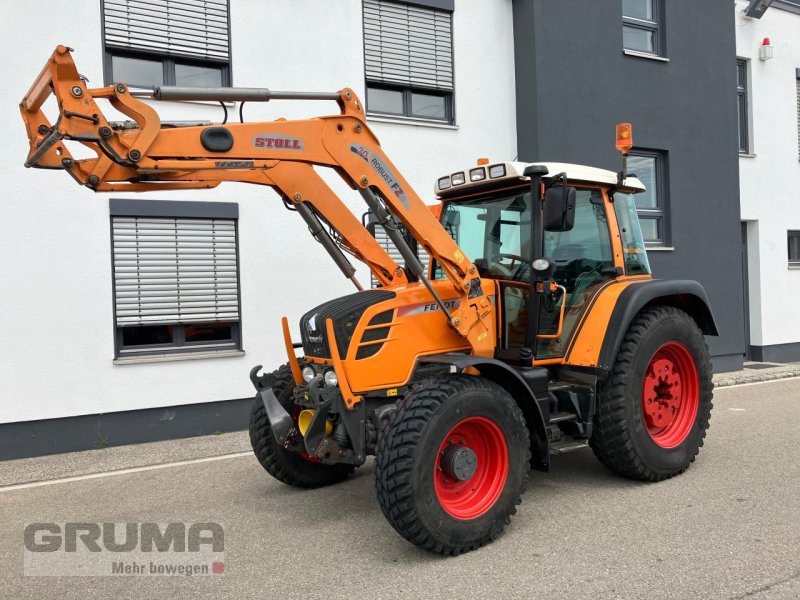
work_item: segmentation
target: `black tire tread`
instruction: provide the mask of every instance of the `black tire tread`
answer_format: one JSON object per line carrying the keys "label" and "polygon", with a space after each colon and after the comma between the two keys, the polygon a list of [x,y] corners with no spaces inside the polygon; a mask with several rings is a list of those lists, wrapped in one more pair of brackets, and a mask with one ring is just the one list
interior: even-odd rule
{"label": "black tire tread", "polygon": [[[466,375],[447,375],[429,381],[414,389],[399,406],[385,432],[379,438],[376,451],[375,472],[375,482],[378,500],[383,513],[393,528],[410,542],[424,549],[439,554],[456,555],[476,549],[496,539],[516,512],[516,506],[521,503],[521,495],[516,498],[509,511],[494,523],[492,529],[481,539],[469,545],[450,546],[435,540],[421,523],[415,511],[412,495],[411,476],[417,442],[425,426],[440,405],[459,392],[470,390],[480,390],[495,394],[507,392],[497,384],[484,378]],[[525,428],[526,423],[522,411],[512,399],[513,418]],[[526,444],[526,464],[530,463],[530,445]],[[527,470],[522,488],[527,478]]]}
{"label": "black tire tread", "polygon": [[[337,483],[347,478],[354,471],[355,466],[346,464],[326,465],[311,462],[280,447],[275,440],[260,396],[256,395],[251,411],[249,429],[251,446],[256,457],[263,468],[274,478],[288,485],[299,488],[312,489]],[[277,398],[288,411],[287,401],[291,399],[290,392],[295,384],[289,364],[284,364],[272,373],[276,380],[273,390]]]}
{"label": "black tire tread", "polygon": [[713,402],[703,402],[703,395],[711,395],[713,389],[710,360],[707,349],[702,361],[697,365],[700,376],[700,412],[702,436],[692,456],[680,470],[669,472],[658,471],[647,466],[636,451],[631,436],[631,428],[626,418],[626,404],[630,401],[626,396],[626,386],[632,370],[636,350],[649,330],[657,323],[669,319],[680,319],[685,327],[693,328],[695,334],[702,340],[702,333],[693,319],[686,312],[671,306],[656,305],[642,310],[631,323],[621,344],[614,364],[598,404],[590,445],[600,462],[613,471],[623,476],[638,480],[654,482],[665,480],[684,472],[696,458],[707,432]]}

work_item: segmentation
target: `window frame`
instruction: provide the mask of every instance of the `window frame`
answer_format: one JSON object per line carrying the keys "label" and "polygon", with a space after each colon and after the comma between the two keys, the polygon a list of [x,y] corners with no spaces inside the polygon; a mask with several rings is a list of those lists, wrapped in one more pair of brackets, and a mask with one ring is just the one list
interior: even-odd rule
{"label": "window frame", "polygon": [[[664,3],[660,0],[650,0],[652,3],[654,19],[650,20],[628,16],[622,13],[623,36],[623,51],[659,57],[666,57],[666,44]],[[636,48],[629,48],[625,46],[624,39],[624,31],[625,27],[629,27],[653,33],[653,51],[649,51]]]}
{"label": "window frame", "polygon": [[[163,86],[176,86],[176,62],[183,65],[215,68],[221,68],[221,87],[228,87],[232,86],[230,62],[193,58],[176,55],[146,52],[137,50],[127,50],[114,47],[108,47],[104,45],[104,56],[103,65],[105,85],[110,85],[120,80],[114,78],[112,62],[114,57],[140,59],[161,62],[162,68]],[[124,81],[131,87],[141,89],[153,89],[153,86],[132,82]]]}
{"label": "window frame", "polygon": [[[456,126],[455,96],[456,78],[456,64],[454,42],[455,35],[453,26],[454,0],[387,0],[396,3],[423,7],[448,13],[450,21],[450,50],[452,58],[452,72],[453,90],[445,90],[421,86],[394,84],[368,78],[366,74],[366,63],[364,69],[364,95],[365,111],[367,116],[444,125]],[[414,115],[412,111],[412,94],[415,92],[437,95],[445,97],[445,119]],[[390,90],[402,92],[403,114],[372,110],[369,106],[369,88]],[[362,58],[366,58],[366,40],[365,21],[363,11],[363,0],[361,0],[362,14]]]}
{"label": "window frame", "polygon": [[[394,118],[412,119],[416,121],[426,121],[434,123],[454,125],[453,97],[454,92],[450,92],[431,88],[424,88],[417,86],[405,86],[382,83],[365,80],[365,86],[367,110],[367,116],[374,116]],[[402,93],[403,113],[398,113],[369,109],[369,89],[376,89],[396,91]],[[441,119],[427,116],[414,114],[412,107],[412,93],[421,93],[438,96],[444,98],[445,118]]]}
{"label": "window frame", "polygon": [[793,259],[791,256],[791,238],[796,237],[800,240],[800,230],[787,230],[787,236],[788,268],[793,269],[800,269],[800,255]]}
{"label": "window frame", "polygon": [[196,352],[202,352],[226,350],[242,350],[241,335],[241,317],[239,322],[231,322],[231,336],[230,340],[191,342],[186,342],[185,331],[187,325],[199,325],[207,322],[185,324],[177,323],[168,325],[174,327],[174,341],[170,343],[153,344],[125,345],[123,339],[123,330],[137,326],[120,326],[115,323],[115,358],[138,356],[184,354]]}
{"label": "window frame", "polygon": [[[184,356],[196,353],[227,351],[243,351],[242,320],[241,269],[239,231],[239,212],[237,203],[111,198],[109,202],[109,229],[111,274],[112,324],[114,331],[114,359],[134,357],[163,356]],[[230,340],[189,342],[185,338],[185,330],[186,326],[217,322],[207,321],[188,323],[166,323],[140,324],[139,327],[166,325],[174,327],[172,343],[129,345],[123,344],[123,329],[137,327],[137,325],[118,325],[117,320],[116,283],[114,240],[114,217],[145,217],[192,219],[213,219],[233,221],[235,236],[235,248],[239,321],[224,321],[232,324]]]}
{"label": "window frame", "polygon": [[[642,219],[655,219],[661,222],[661,239],[655,240],[644,239],[646,248],[671,248],[671,231],[669,214],[668,157],[668,151],[640,148],[634,148],[629,152],[629,156],[655,159],[655,172],[656,182],[655,186],[656,208],[642,208],[636,207],[638,217],[641,225]],[[629,174],[636,175],[635,169]],[[636,195],[633,196],[635,203]]]}
{"label": "window frame", "polygon": [[[737,92],[737,123],[738,127],[737,131],[739,155],[752,155],[752,133],[750,97],[750,60],[737,57],[736,62]],[[741,73],[743,81],[739,82]],[[744,106],[742,111],[742,101]]]}
{"label": "window frame", "polygon": [[[100,0],[101,41],[103,53],[103,75],[105,87],[119,81],[113,77],[112,56],[149,60],[156,60],[162,62],[163,86],[176,85],[175,64],[179,63],[194,66],[222,68],[221,81],[221,87],[232,87],[232,59],[230,0],[227,0],[228,60],[217,60],[209,58],[193,56],[189,54],[150,52],[139,49],[128,49],[107,45],[105,27],[105,0]],[[153,86],[142,85],[134,82],[123,82],[134,88],[143,89],[153,89]]]}

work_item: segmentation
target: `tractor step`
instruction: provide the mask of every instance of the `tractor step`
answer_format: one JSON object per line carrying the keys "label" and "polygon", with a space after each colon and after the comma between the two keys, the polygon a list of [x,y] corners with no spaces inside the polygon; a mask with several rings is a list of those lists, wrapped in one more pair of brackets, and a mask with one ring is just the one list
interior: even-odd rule
{"label": "tractor step", "polygon": [[556,412],[551,414],[549,419],[549,423],[554,423],[568,421],[572,421],[576,420],[577,416],[575,413],[563,412]]}
{"label": "tractor step", "polygon": [[566,438],[555,444],[550,444],[550,455],[558,455],[588,447],[588,440],[582,440],[566,439]]}

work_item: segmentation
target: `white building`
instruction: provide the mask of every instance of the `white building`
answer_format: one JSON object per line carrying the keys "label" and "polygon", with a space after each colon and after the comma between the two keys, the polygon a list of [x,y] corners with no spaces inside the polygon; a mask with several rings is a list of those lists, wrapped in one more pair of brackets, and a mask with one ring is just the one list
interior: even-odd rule
{"label": "white building", "polygon": [[[800,291],[800,1],[775,0],[761,19],[749,18],[742,13],[750,2],[737,0],[735,9],[740,105],[740,181],[741,215],[743,222],[743,245],[746,249],[750,340],[750,354],[755,361],[800,361],[800,322],[797,311],[797,301]],[[771,47],[762,49],[766,39]]]}
{"label": "white building", "polygon": [[[242,420],[246,403],[206,404],[253,397],[247,371],[257,363],[271,369],[286,361],[279,319],[286,314],[294,330],[301,314],[322,301],[353,290],[297,216],[285,210],[277,194],[265,187],[230,183],[209,191],[145,193],[97,193],[78,186],[66,173],[22,168],[29,148],[17,105],[58,43],[73,47],[77,66],[96,88],[114,81],[267,87],[276,90],[334,91],[350,85],[368,103],[369,121],[385,150],[423,198],[431,196],[436,177],[474,162],[479,155],[512,160],[516,154],[514,63],[511,2],[475,2],[466,10],[453,10],[453,0],[416,0],[394,5],[393,12],[377,15],[377,2],[353,0],[319,0],[209,0],[203,4],[164,0],[162,12],[142,0],[94,0],[74,3],[49,2],[45,8],[20,1],[4,5],[0,54],[6,58],[0,108],[6,119],[4,142],[0,148],[0,174],[5,187],[0,203],[0,309],[4,316],[0,354],[0,458],[155,437],[166,422],[175,436],[204,432],[194,421],[212,413]],[[227,203],[216,216],[225,220],[238,213],[238,302],[232,285],[233,308],[222,316],[236,321],[233,326],[162,325],[121,338],[122,304],[115,309],[110,199],[134,200],[176,200],[173,217],[192,215],[197,202]],[[373,28],[377,18],[388,28],[423,27],[436,45],[412,49],[411,56],[434,56],[434,75],[402,58],[380,57],[372,50],[382,34]],[[334,103],[274,102],[244,106],[246,121],[304,117],[338,112]],[[217,104],[178,105],[164,102],[156,106],[163,120],[221,120],[222,110]],[[338,185],[357,217],[366,210],[356,193]],[[411,95],[407,82],[427,78],[430,94]],[[365,68],[365,28],[372,59]],[[198,339],[198,346],[174,346],[186,338]],[[368,287],[369,271],[361,265],[359,276]],[[375,90],[366,98],[366,76]],[[18,447],[33,439],[39,449]],[[237,107],[230,106],[230,119],[238,120]],[[208,341],[208,337],[232,337],[231,341]],[[138,346],[144,339],[162,346]]]}

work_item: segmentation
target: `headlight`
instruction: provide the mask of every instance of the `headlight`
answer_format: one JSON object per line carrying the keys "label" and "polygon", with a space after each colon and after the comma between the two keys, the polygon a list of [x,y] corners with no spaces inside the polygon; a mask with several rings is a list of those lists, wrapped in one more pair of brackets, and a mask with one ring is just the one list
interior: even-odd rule
{"label": "headlight", "polygon": [[445,190],[450,188],[451,186],[451,180],[449,176],[445,177],[443,177],[438,180],[438,186],[440,190]]}
{"label": "headlight", "polygon": [[309,366],[307,366],[302,369],[302,377],[306,383],[310,382],[315,376],[316,374],[313,368]]}
{"label": "headlight", "polygon": [[331,369],[325,372],[324,377],[324,381],[325,385],[333,387],[338,385],[338,379],[334,370]]}
{"label": "headlight", "polygon": [[454,186],[461,185],[465,183],[465,176],[463,172],[459,172],[461,173],[454,173],[451,177],[452,185]]}

